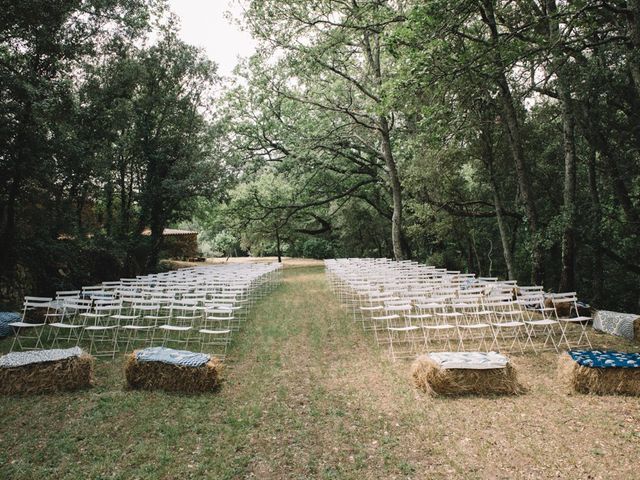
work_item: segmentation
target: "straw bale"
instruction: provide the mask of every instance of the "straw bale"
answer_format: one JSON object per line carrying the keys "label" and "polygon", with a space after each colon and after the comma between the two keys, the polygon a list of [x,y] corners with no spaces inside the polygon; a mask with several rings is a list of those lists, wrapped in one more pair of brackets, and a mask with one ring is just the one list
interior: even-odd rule
{"label": "straw bale", "polygon": [[216,390],[220,382],[224,365],[220,360],[213,358],[205,365],[198,367],[193,367],[173,365],[160,362],[138,362],[136,358],[136,351],[126,356],[125,375],[129,386],[135,389],[154,390],[158,389],[171,392],[194,393],[210,392]]}
{"label": "straw bale", "polygon": [[414,383],[419,389],[433,396],[441,395],[452,396],[473,394],[482,395],[498,394],[503,395],[517,395],[525,392],[525,388],[518,382],[516,370],[510,362],[505,368],[487,369],[443,369],[427,355],[422,355],[416,359],[412,367],[412,375]]}
{"label": "straw bale", "polygon": [[[555,309],[557,314],[560,318],[567,318],[571,316],[571,304],[567,303],[560,303],[555,305]],[[551,298],[546,298],[544,301],[544,308],[554,308],[554,303]]]}
{"label": "straw bale", "polygon": [[572,359],[569,354],[565,353],[559,356],[557,373],[558,379],[565,388],[570,392],[588,393],[600,395],[623,395],[640,396],[640,368],[593,368],[580,365]]}
{"label": "straw bale", "polygon": [[94,358],[84,352],[80,357],[72,357],[56,361],[39,363],[16,367],[10,367],[0,368],[0,395],[52,393],[63,391],[72,391],[92,386],[94,382]]}

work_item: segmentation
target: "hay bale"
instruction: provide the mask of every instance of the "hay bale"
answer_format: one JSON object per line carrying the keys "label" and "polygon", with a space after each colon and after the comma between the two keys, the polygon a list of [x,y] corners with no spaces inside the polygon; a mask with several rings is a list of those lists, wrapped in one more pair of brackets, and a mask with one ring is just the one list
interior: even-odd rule
{"label": "hay bale", "polygon": [[544,303],[544,308],[555,308],[557,315],[561,318],[567,318],[571,316],[571,310],[572,304],[566,303],[562,303],[554,304],[552,298],[545,298]]}
{"label": "hay bale", "polygon": [[601,395],[623,395],[640,396],[640,368],[595,368],[579,365],[569,354],[565,353],[559,356],[557,373],[559,382],[571,392]]}
{"label": "hay bale", "polygon": [[207,363],[199,367],[178,366],[160,362],[139,362],[136,356],[137,350],[126,356],[125,375],[129,386],[135,389],[154,390],[158,389],[170,392],[195,393],[210,392],[215,390],[219,385],[224,365],[220,360],[213,358]]}
{"label": "hay bale", "polygon": [[94,359],[91,355],[84,353],[82,355],[49,362],[38,363],[15,367],[0,367],[0,395],[53,393],[63,391],[73,391],[92,386],[94,382]]}
{"label": "hay bale", "polygon": [[416,387],[428,394],[435,396],[439,395],[454,396],[473,394],[482,395],[516,395],[526,392],[525,388],[518,382],[516,370],[510,362],[505,368],[485,369],[443,369],[427,355],[422,355],[417,358],[412,367],[411,374]]}

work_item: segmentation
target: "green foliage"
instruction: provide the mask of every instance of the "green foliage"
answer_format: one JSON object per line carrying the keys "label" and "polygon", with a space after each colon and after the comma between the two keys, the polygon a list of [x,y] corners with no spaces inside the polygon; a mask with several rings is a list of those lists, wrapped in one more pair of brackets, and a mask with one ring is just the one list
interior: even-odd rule
{"label": "green foliage", "polygon": [[230,232],[226,230],[224,230],[215,235],[213,239],[213,247],[216,253],[219,253],[225,256],[230,256],[238,252],[239,242],[237,238]]}
{"label": "green foliage", "polygon": [[[180,223],[199,230],[202,250],[211,254],[285,254],[311,256],[406,256],[451,268],[544,283],[547,288],[575,289],[601,307],[638,310],[637,288],[640,264],[634,257],[640,245],[640,13],[636,1],[615,6],[585,2],[430,1],[372,2],[251,0],[242,20],[260,44],[257,53],[238,67],[238,78],[218,94],[215,67],[199,50],[178,39],[176,22],[162,1],[120,0],[45,3],[31,1],[3,3],[0,44],[0,172],[0,261],[6,279],[39,277],[23,272],[32,258],[34,273],[43,258],[64,257],[58,238],[66,238],[89,256],[95,247],[113,257],[113,266],[132,274],[156,268],[164,227]],[[148,226],[152,236],[139,235]]]}
{"label": "green foliage", "polygon": [[331,258],[334,256],[334,245],[328,240],[321,238],[309,238],[302,243],[301,251],[303,257],[308,258],[322,259]]}

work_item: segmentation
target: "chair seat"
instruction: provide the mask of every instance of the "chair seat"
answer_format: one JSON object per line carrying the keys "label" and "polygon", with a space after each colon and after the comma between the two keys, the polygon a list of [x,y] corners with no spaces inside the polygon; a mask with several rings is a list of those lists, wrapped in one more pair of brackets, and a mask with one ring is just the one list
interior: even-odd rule
{"label": "chair seat", "polygon": [[557,320],[564,322],[574,323],[578,323],[592,320],[592,318],[591,317],[579,316],[580,317],[564,318],[560,318]]}
{"label": "chair seat", "polygon": [[388,327],[389,332],[390,331],[403,332],[414,331],[419,329],[419,327],[415,326],[407,326],[405,327]]}
{"label": "chair seat", "polygon": [[544,326],[555,325],[559,323],[555,320],[549,319],[543,319],[539,320],[533,320],[525,321],[526,324],[534,326]]}
{"label": "chair seat", "polygon": [[397,315],[388,315],[384,316],[380,316],[372,317],[372,320],[388,320],[397,319],[400,317]]}
{"label": "chair seat", "polygon": [[220,330],[200,329],[199,332],[200,333],[215,335],[222,335],[231,333],[231,330],[228,329]]}
{"label": "chair seat", "polygon": [[89,326],[85,327],[85,331],[102,331],[116,329],[118,325],[105,325],[103,326],[95,325],[93,326]]}
{"label": "chair seat", "polygon": [[72,329],[83,328],[83,325],[79,324],[70,324],[59,322],[49,324],[50,328],[51,327],[67,329]]}
{"label": "chair seat", "polygon": [[455,325],[444,324],[442,325],[428,325],[422,326],[423,329],[432,330],[440,330],[455,329]]}
{"label": "chair seat", "polygon": [[155,328],[153,326],[145,325],[123,325],[119,327],[127,330],[147,330]]}
{"label": "chair seat", "polygon": [[191,330],[192,327],[188,326],[182,326],[166,325],[162,325],[157,328],[164,330],[171,331],[187,331]]}
{"label": "chair seat", "polygon": [[385,307],[382,306],[373,306],[369,307],[360,307],[360,310],[366,311],[370,311],[381,310]]}
{"label": "chair seat", "polygon": [[8,324],[9,326],[21,328],[37,327],[47,325],[44,323],[29,323],[20,321],[18,322],[13,322]]}
{"label": "chair seat", "polygon": [[80,316],[87,318],[102,318],[108,316],[108,314],[104,314],[89,312],[87,313],[81,313]]}
{"label": "chair seat", "polygon": [[438,316],[447,317],[451,317],[451,318],[463,316],[463,314],[459,312],[443,312],[441,313],[437,313]]}
{"label": "chair seat", "polygon": [[509,328],[525,326],[523,322],[511,321],[509,322],[502,322],[492,323],[493,326],[498,328],[502,327]]}
{"label": "chair seat", "polygon": [[484,323],[474,323],[476,324],[460,325],[459,328],[471,329],[475,329],[490,328],[491,326],[490,324]]}
{"label": "chair seat", "polygon": [[138,318],[138,316],[136,315],[129,315],[117,314],[115,315],[111,315],[111,318],[122,320],[134,320]]}

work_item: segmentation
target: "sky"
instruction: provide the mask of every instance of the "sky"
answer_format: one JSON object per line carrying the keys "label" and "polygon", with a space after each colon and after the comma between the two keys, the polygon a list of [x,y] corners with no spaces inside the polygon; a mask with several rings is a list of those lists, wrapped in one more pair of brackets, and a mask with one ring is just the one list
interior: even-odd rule
{"label": "sky", "polygon": [[254,52],[256,44],[248,32],[242,30],[228,18],[227,12],[229,12],[236,18],[240,17],[242,10],[239,0],[169,0],[170,9],[181,19],[181,37],[187,43],[204,48],[209,58],[218,64],[218,73],[224,76],[229,76],[237,63],[238,56],[247,57]]}

